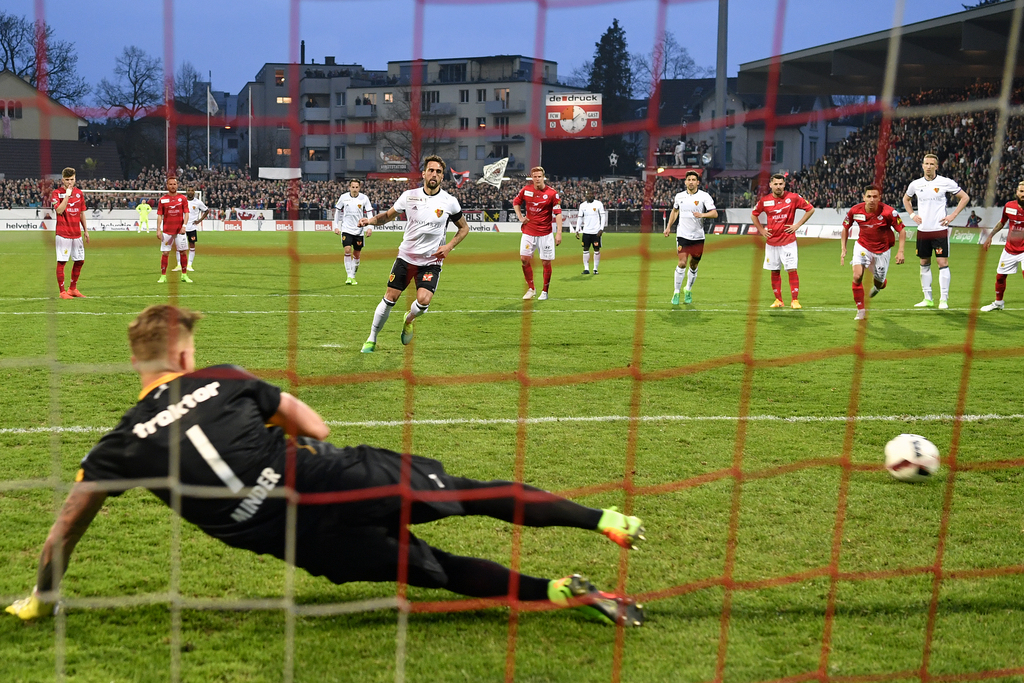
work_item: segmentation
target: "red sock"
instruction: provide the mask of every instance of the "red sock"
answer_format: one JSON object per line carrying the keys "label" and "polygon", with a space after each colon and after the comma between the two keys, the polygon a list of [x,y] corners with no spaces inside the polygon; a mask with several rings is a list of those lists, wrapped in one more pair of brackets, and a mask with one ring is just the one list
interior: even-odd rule
{"label": "red sock", "polygon": [[533,274],[532,263],[524,263],[522,267],[525,279],[530,289],[534,289],[534,281]]}
{"label": "red sock", "polygon": [[179,258],[181,266],[182,271],[183,275],[187,270],[188,256],[188,251],[179,252]]}
{"label": "red sock", "polygon": [[84,261],[84,260],[80,261],[75,261],[73,266],[71,278],[70,288],[73,290],[77,288],[77,284]]}
{"label": "red sock", "polygon": [[552,270],[552,265],[550,261],[543,261],[543,274],[544,284],[543,291],[548,291],[549,283],[551,278]]}
{"label": "red sock", "polygon": [[169,252],[163,252],[161,256],[161,273],[165,275],[167,270],[169,256]]}
{"label": "red sock", "polygon": [[799,278],[796,270],[788,271],[789,282],[791,290],[791,296],[793,300],[797,300],[799,297]]}
{"label": "red sock", "polygon": [[996,297],[996,301],[1003,301],[1004,295],[1007,285],[1007,275],[1003,274],[997,274],[995,287]]}
{"label": "red sock", "polygon": [[864,309],[864,289],[863,284],[854,282],[852,285],[853,297],[858,310]]}
{"label": "red sock", "polygon": [[771,280],[772,290],[777,301],[782,299],[781,284],[781,275],[779,271],[771,271]]}
{"label": "red sock", "polygon": [[[57,262],[56,269],[56,275],[59,288],[61,292],[65,291],[64,285],[65,277],[64,272],[65,266],[65,262]],[[1004,290],[1005,288],[1005,277],[1004,279]]]}

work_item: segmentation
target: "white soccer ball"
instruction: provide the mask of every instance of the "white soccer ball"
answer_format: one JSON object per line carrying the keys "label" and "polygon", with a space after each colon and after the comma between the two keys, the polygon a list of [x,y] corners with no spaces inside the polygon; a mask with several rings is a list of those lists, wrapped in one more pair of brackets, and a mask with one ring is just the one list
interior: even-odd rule
{"label": "white soccer ball", "polygon": [[900,434],[885,445],[885,467],[892,476],[898,480],[910,482],[928,480],[938,471],[940,463],[940,456],[937,447],[929,440],[919,435],[913,434]]}

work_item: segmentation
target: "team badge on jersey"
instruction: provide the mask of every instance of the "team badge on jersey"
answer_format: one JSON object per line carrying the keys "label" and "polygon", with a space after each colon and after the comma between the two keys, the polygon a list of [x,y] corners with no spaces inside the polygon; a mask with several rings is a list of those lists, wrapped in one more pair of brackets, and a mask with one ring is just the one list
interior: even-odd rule
{"label": "team badge on jersey", "polygon": [[693,202],[695,206],[698,206],[699,205],[699,201],[697,200],[696,200]]}
{"label": "team badge on jersey", "polygon": [[941,188],[936,187],[932,189],[935,191],[933,192],[938,193],[940,189]]}
{"label": "team badge on jersey", "polygon": [[440,218],[443,214],[443,209],[439,208],[435,210],[436,215]]}

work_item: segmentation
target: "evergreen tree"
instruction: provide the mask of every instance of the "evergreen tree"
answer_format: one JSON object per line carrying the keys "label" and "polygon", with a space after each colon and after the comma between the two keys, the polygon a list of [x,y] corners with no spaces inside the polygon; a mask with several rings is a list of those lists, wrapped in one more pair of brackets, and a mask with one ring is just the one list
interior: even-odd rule
{"label": "evergreen tree", "polygon": [[630,56],[624,29],[619,25],[618,20],[614,18],[613,23],[596,44],[588,88],[593,92],[603,94],[603,120],[608,123],[620,122],[628,119],[629,103],[633,88],[633,77]]}

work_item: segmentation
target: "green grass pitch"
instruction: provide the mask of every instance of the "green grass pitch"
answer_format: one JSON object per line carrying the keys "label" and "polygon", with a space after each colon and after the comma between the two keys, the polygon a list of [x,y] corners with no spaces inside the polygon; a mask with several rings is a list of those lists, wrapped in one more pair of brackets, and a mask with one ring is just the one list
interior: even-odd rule
{"label": "green grass pitch", "polygon": [[[449,259],[429,314],[417,321],[413,350],[401,347],[401,315],[395,311],[371,356],[358,353],[385,285],[400,236],[380,232],[368,239],[356,286],[346,286],[336,235],[203,233],[191,285],[176,287],[179,303],[206,313],[197,336],[197,364],[236,363],[277,379],[291,366],[306,382],[291,388],[332,424],[331,441],[402,448],[407,389],[402,369],[428,380],[412,386],[412,451],[443,460],[450,472],[484,479],[513,477],[521,398],[529,418],[577,418],[533,421],[526,426],[524,477],[531,484],[563,492],[623,480],[637,356],[641,373],[635,446],[634,485],[661,493],[634,497],[634,510],[645,519],[648,541],[629,557],[627,590],[648,595],[719,578],[725,570],[735,480],[719,473],[732,467],[742,430],[742,481],[732,577],[748,589],[732,591],[724,654],[720,650],[726,592],[720,584],[647,600],[647,625],[624,634],[622,681],[713,681],[721,659],[726,683],[753,683],[823,671],[826,677],[915,678],[922,665],[933,589],[932,574],[899,575],[898,569],[931,566],[936,559],[948,467],[927,485],[902,485],[877,468],[885,441],[902,431],[924,434],[948,455],[962,384],[964,414],[990,417],[962,423],[955,481],[942,567],[955,575],[940,583],[927,672],[952,678],[1000,670],[989,678],[1024,681],[1024,574],[964,575],[963,571],[1022,565],[1021,467],[980,468],[978,464],[1023,458],[1024,282],[1011,277],[1005,311],[978,315],[968,378],[963,375],[972,307],[990,302],[998,249],[979,260],[978,247],[954,247],[950,311],[913,309],[921,297],[916,260],[891,268],[888,289],[870,302],[852,451],[839,560],[843,574],[892,572],[884,578],[838,581],[829,656],[823,660],[831,553],[843,470],[833,464],[789,470],[790,464],[842,456],[856,360],[850,266],[839,266],[837,242],[805,240],[800,245],[801,311],[766,309],[772,298],[758,248],[744,238],[711,236],[690,306],[671,306],[674,245],[661,235],[607,234],[600,275],[582,276],[578,242],[569,234],[558,251],[550,297],[525,318],[517,235],[471,234]],[[0,481],[72,477],[82,456],[136,399],[139,385],[127,365],[126,325],[145,305],[168,301],[169,286],[156,284],[160,256],[154,235],[95,233],[79,287],[89,299],[56,300],[52,235],[7,233],[0,236]],[[144,490],[109,501],[77,548],[63,587],[69,596],[136,596],[169,588],[171,512]],[[69,681],[166,681],[171,667],[171,610],[162,604],[68,612],[64,671]],[[183,611],[181,676],[184,681],[281,681],[286,619],[281,611]],[[406,681],[491,681],[505,678],[510,612],[498,609],[409,616]],[[397,615],[383,610],[338,616],[297,618],[294,675],[297,681],[395,681]],[[564,611],[520,615],[513,670],[518,681],[611,681],[617,632]],[[284,595],[284,563],[228,548],[183,524],[180,591],[188,597],[269,598]],[[51,489],[0,491],[0,597],[19,598],[33,584],[38,553],[59,503]],[[525,529],[522,538],[522,571],[550,578],[583,571],[604,589],[615,587],[620,550],[599,535],[564,529]],[[58,635],[50,618],[27,624],[0,613],[0,678],[6,681],[55,681]],[[513,529],[492,519],[451,519],[415,528],[418,535],[451,552],[509,562]],[[298,571],[295,592],[300,605],[394,596],[394,584],[331,584]],[[622,492],[580,496],[587,505],[623,504]],[[455,599],[450,593],[412,589],[413,601]],[[781,585],[757,583],[815,570],[812,578]],[[745,429],[738,423],[744,386],[749,386]],[[290,239],[304,261],[294,266],[286,256]],[[978,299],[972,302],[977,267],[983,268]],[[519,353],[528,320],[528,353]],[[705,483],[673,487],[706,474]],[[444,382],[451,377],[497,381]],[[523,390],[516,372],[532,378]],[[646,276],[647,300],[637,299]]]}

